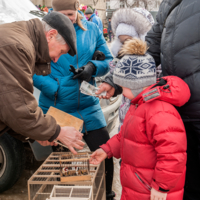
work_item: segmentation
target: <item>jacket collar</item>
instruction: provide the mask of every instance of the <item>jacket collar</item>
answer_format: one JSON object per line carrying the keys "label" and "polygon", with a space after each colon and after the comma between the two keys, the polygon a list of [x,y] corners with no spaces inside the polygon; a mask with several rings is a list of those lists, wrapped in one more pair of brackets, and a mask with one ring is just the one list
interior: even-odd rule
{"label": "jacket collar", "polygon": [[175,106],[180,107],[184,105],[190,98],[190,91],[188,86],[181,78],[174,76],[166,76],[161,78],[165,80],[165,84],[161,79],[158,79],[158,82],[148,87],[143,91],[136,97],[130,102],[135,105],[137,104],[138,106],[144,103],[146,103],[150,102],[154,100],[158,100],[162,101],[167,102]]}
{"label": "jacket collar", "polygon": [[28,21],[27,20],[27,25],[30,36],[31,39],[35,48],[36,55],[35,62],[35,73],[38,75],[47,75],[51,73],[51,69],[50,65],[51,59],[49,55],[49,52],[48,45],[45,34],[43,30],[43,28],[42,24],[39,19],[33,19]]}
{"label": "jacket collar", "polygon": [[143,93],[144,94],[147,92],[148,93],[151,87],[152,89],[152,86],[151,86],[150,86],[144,90],[131,101],[131,104],[135,105],[139,105],[138,106],[144,103],[145,103],[144,97]]}
{"label": "jacket collar", "polygon": [[95,16],[97,15],[95,14],[94,12],[88,20],[89,21]]}

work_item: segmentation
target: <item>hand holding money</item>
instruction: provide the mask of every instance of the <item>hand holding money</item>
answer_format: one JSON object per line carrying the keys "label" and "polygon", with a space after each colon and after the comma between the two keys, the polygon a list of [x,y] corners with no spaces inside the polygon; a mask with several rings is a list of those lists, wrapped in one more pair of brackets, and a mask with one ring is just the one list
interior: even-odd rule
{"label": "hand holding money", "polygon": [[98,95],[101,93],[105,92],[107,94],[104,96],[99,96],[100,100],[101,98],[105,99],[109,99],[113,96],[115,92],[115,88],[108,84],[109,83],[104,82],[99,86],[99,90],[95,93]]}
{"label": "hand holding money", "polygon": [[100,96],[106,96],[106,91],[99,94],[96,94],[96,93],[99,89],[99,88],[92,85],[85,81],[83,81],[80,88],[81,93],[86,94],[84,95],[97,96],[95,97]]}

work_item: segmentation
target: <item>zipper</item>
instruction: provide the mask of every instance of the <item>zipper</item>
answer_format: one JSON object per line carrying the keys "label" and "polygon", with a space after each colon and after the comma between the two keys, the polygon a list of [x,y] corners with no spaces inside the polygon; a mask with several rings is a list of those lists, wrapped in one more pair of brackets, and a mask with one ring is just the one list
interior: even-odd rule
{"label": "zipper", "polygon": [[[54,96],[55,96],[54,102],[54,106],[56,106],[56,103],[58,91],[57,91]],[[58,82],[58,86],[59,84],[59,79],[57,78],[54,79]]]}
{"label": "zipper", "polygon": [[135,174],[136,176],[142,184],[150,191],[151,191],[151,186],[150,186],[142,180],[138,174],[137,173],[136,171]]}
{"label": "zipper", "polygon": [[[88,134],[85,123],[84,119],[79,111],[80,101],[80,88],[81,82],[82,81],[78,80],[78,88],[79,86],[78,93],[78,104],[77,111],[83,121],[83,126],[85,130],[85,134],[87,135]],[[78,60],[78,50],[77,52],[76,59],[77,69],[79,69]]]}

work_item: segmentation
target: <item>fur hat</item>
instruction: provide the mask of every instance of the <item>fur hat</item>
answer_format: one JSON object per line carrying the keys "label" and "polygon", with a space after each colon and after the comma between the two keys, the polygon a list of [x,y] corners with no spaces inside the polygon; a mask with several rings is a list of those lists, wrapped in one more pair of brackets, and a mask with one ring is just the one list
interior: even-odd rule
{"label": "fur hat", "polygon": [[152,25],[151,24],[149,20],[142,14],[135,10],[130,8],[123,8],[125,9],[120,9],[114,12],[114,13],[111,20],[112,30],[115,35],[116,35],[116,31],[119,24],[123,23],[134,27],[135,29],[135,30],[139,36],[140,38],[140,36],[145,34],[150,30]]}
{"label": "fur hat", "polygon": [[111,46],[111,50],[112,54],[116,57],[117,56],[120,49],[122,48],[123,44],[119,41],[118,36],[121,35],[129,35],[129,36],[138,38],[144,41],[145,39],[146,34],[151,28],[154,22],[154,20],[151,14],[146,10],[142,8],[133,8],[135,9],[127,8],[123,8],[125,9],[120,9],[115,12],[114,13],[112,18],[111,21],[113,34],[117,36],[116,37],[114,41],[112,42]]}
{"label": "fur hat", "polygon": [[70,10],[78,10],[78,9],[80,5],[80,4],[79,0],[52,0],[52,6],[54,11]]}

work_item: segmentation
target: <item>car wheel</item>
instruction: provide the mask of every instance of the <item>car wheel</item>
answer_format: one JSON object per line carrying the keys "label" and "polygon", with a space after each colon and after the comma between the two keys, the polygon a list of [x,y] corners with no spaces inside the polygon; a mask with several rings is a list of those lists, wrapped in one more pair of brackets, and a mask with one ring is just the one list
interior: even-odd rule
{"label": "car wheel", "polygon": [[9,135],[10,134],[4,133],[0,138],[0,193],[1,193],[7,190],[13,186],[19,178],[24,168],[25,164],[25,152],[24,147],[22,142],[16,139]]}

